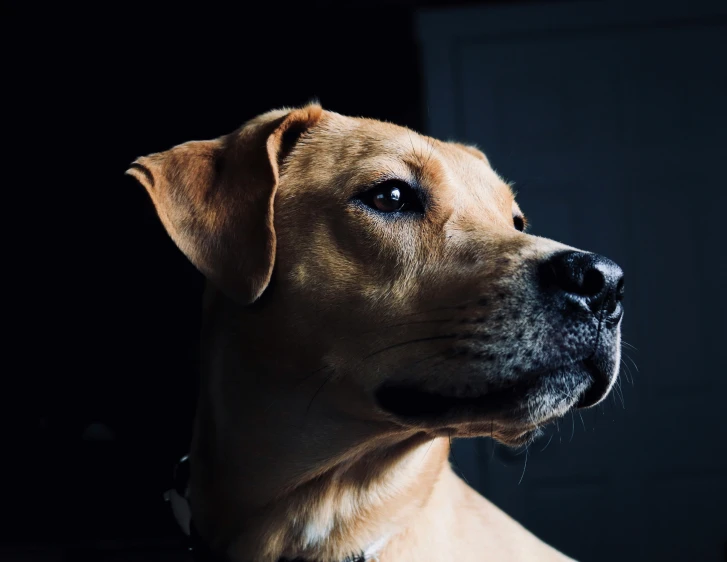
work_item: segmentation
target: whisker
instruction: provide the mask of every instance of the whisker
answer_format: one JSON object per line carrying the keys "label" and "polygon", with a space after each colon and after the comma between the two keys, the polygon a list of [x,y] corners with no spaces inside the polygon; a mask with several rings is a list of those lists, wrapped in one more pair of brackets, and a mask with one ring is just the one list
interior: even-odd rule
{"label": "whisker", "polygon": [[574,416],[573,411],[571,411],[572,429],[571,437],[570,438],[569,442],[572,442],[573,438],[574,438],[575,426]]}
{"label": "whisker", "polygon": [[518,485],[520,485],[524,477],[525,471],[526,471],[528,458],[529,452],[529,448],[530,447],[526,446],[525,451],[525,459],[523,469]]}
{"label": "whisker", "polygon": [[584,430],[584,431],[588,431],[587,430],[583,416],[581,412],[579,410],[578,413],[580,417]]}
{"label": "whisker", "polygon": [[470,303],[468,302],[458,305],[454,305],[439,307],[422,311],[404,314],[400,315],[401,318],[409,317],[414,316],[436,312],[446,310],[462,310],[462,307],[465,307]]}
{"label": "whisker", "polygon": [[635,351],[639,351],[638,350],[636,347],[622,339],[621,342],[622,345],[630,348]]}
{"label": "whisker", "polygon": [[428,137],[427,142],[427,143],[429,147],[429,153],[423,167],[427,166],[433,154],[435,146],[434,145],[434,141]]}
{"label": "whisker", "polygon": [[[454,320],[453,318],[448,318],[444,319],[418,320],[417,321],[405,322],[396,324],[386,325],[382,327],[387,329],[390,328],[402,327],[420,324],[439,323],[443,323],[450,322]],[[381,328],[371,331],[372,332],[379,331]],[[363,332],[366,333],[371,333],[369,332]]]}
{"label": "whisker", "polygon": [[447,361],[449,360],[446,357],[441,360],[430,365],[430,368],[434,368]]}
{"label": "whisker", "polygon": [[627,382],[628,382],[633,385],[634,384],[630,369],[628,365],[624,360],[622,357],[620,361],[624,368],[624,375],[626,376]]}
{"label": "whisker", "polygon": [[374,356],[389,350],[397,348],[416,343],[438,340],[449,339],[453,339],[457,337],[457,334],[444,334],[446,335],[433,336],[415,339],[390,345],[378,350],[371,353],[363,357],[363,359],[367,359]]}
{"label": "whisker", "polygon": [[408,371],[413,367],[431,359],[440,356],[443,352],[439,351],[438,352],[428,355],[412,363],[407,367],[402,370],[407,371]]}
{"label": "whisker", "polygon": [[624,357],[629,360],[636,370],[638,374],[639,370],[638,367],[634,361],[628,354],[624,353]]}
{"label": "whisker", "polygon": [[547,443],[546,444],[540,451],[541,452],[545,451],[550,444],[553,438],[554,434],[552,432]]}
{"label": "whisker", "polygon": [[[401,370],[405,373],[411,373],[413,368],[415,366],[439,356],[440,356],[444,353],[442,351],[438,351],[438,352],[428,355],[410,364]],[[446,360],[446,358],[441,361],[432,364],[428,367],[433,368],[440,364]]]}
{"label": "whisker", "polygon": [[[335,371],[331,366],[325,365],[321,367],[296,380],[294,387],[296,389],[303,385],[307,381],[314,377],[317,374],[327,369],[331,369],[331,375],[332,377]],[[280,398],[274,398],[265,410],[265,413],[269,412],[272,407],[279,402]]]}
{"label": "whisker", "polygon": [[[423,342],[458,338],[458,334],[446,334],[441,335],[419,338],[396,343],[374,351],[365,356],[351,357],[349,360],[341,362],[337,367],[349,367],[362,364],[365,360],[384,352],[411,344]],[[327,368],[330,368],[335,371],[332,367],[323,366],[308,374],[301,378],[299,384],[304,382]],[[418,360],[412,364],[412,366],[423,362],[427,360],[442,354],[444,350],[441,350],[436,353],[429,355]]]}
{"label": "whisker", "polygon": [[328,365],[323,365],[323,366],[302,377],[296,381],[298,386],[308,380],[315,375],[326,369],[331,369],[333,368]]}
{"label": "whisker", "polygon": [[333,376],[334,373],[330,373],[332,374],[326,378],[323,382],[317,389],[313,395],[310,401],[306,410],[306,418],[308,414],[313,403],[313,402],[318,395],[326,384],[332,380]]}
{"label": "whisker", "polygon": [[560,431],[559,420],[556,420],[556,426],[559,438],[559,443],[562,444],[562,436]]}
{"label": "whisker", "polygon": [[441,323],[450,322],[454,320],[453,316],[448,318],[438,319],[421,320],[417,320],[413,321],[394,324],[383,326],[387,328],[406,326],[419,324],[432,323]]}
{"label": "whisker", "polygon": [[[617,396],[622,404],[622,408],[625,409],[625,405],[623,393],[621,387],[621,381],[617,380],[613,387],[614,392],[612,393],[612,397]],[[615,398],[614,399],[614,403],[616,403]]]}
{"label": "whisker", "polygon": [[421,166],[421,158],[419,154],[417,154],[414,144],[412,136],[412,132],[411,130],[407,130],[409,140],[412,153],[416,158],[420,168]]}

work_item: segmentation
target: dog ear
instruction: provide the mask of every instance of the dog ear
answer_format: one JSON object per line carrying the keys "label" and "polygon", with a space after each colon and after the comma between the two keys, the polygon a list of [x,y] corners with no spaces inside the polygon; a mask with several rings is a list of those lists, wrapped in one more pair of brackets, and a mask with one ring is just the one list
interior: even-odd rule
{"label": "dog ear", "polygon": [[323,114],[319,105],[310,105],[301,109],[273,111],[251,120],[234,133],[215,140],[188,142],[166,151],[137,159],[126,172],[140,182],[150,195],[159,217],[171,238],[192,263],[212,282],[235,300],[247,304],[254,302],[264,291],[270,280],[275,260],[276,240],[273,219],[273,204],[278,185],[280,165],[302,133],[317,123]]}

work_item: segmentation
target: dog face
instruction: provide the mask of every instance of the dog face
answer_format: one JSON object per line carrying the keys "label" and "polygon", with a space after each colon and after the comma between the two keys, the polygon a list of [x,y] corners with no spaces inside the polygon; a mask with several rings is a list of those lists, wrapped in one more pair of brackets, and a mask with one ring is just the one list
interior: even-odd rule
{"label": "dog face", "polygon": [[622,271],[612,261],[524,232],[525,219],[508,184],[495,173],[484,155],[474,148],[424,137],[401,127],[370,120],[349,118],[314,107],[264,115],[223,140],[185,145],[138,161],[131,171],[147,188],[170,234],[193,262],[218,286],[247,305],[261,339],[277,341],[260,360],[277,364],[276,370],[319,378],[329,389],[321,398],[348,414],[402,428],[461,436],[490,435],[508,444],[519,444],[531,438],[539,426],[575,407],[589,407],[606,397],[618,374],[623,286]]}

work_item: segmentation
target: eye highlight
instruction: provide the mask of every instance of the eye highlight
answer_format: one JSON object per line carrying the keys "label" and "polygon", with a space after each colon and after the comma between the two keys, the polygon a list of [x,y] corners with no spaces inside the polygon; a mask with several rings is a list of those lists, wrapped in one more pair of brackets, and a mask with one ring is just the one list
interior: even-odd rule
{"label": "eye highlight", "polygon": [[376,212],[385,214],[404,213],[413,212],[423,214],[424,210],[420,195],[418,191],[402,180],[392,179],[381,183],[357,197],[359,201]]}
{"label": "eye highlight", "polygon": [[525,230],[526,225],[526,221],[524,217],[520,215],[517,215],[513,216],[513,222],[515,229],[521,232]]}

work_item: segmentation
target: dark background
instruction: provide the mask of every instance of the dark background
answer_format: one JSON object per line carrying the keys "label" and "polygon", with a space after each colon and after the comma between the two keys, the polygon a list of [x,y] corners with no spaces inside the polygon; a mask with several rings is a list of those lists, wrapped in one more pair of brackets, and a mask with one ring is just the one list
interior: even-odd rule
{"label": "dark background", "polygon": [[[202,278],[166,236],[142,187],[123,173],[135,158],[188,140],[212,138],[232,131],[248,119],[273,108],[300,105],[317,98],[327,110],[388,120],[420,130],[422,125],[421,80],[413,17],[417,8],[435,2],[273,4],[239,5],[235,10],[176,6],[155,9],[130,3],[110,9],[11,5],[4,20],[9,76],[5,89],[12,101],[6,107],[6,135],[12,146],[7,193],[6,223],[10,229],[8,271],[18,292],[7,296],[17,324],[9,351],[11,384],[22,388],[7,394],[11,414],[6,443],[12,444],[3,461],[9,485],[3,493],[1,542],[17,556],[27,545],[116,548],[117,541],[152,545],[158,537],[178,538],[178,530],[161,495],[168,487],[173,463],[186,451],[192,421],[197,372],[197,347]],[[114,436],[95,435],[87,427],[102,423]]]}
{"label": "dark background", "polygon": [[[47,8],[32,4],[9,4],[2,22],[5,51],[5,152],[6,300],[6,374],[2,514],[0,559],[132,559],[180,555],[179,532],[161,495],[169,486],[172,467],[189,442],[197,379],[197,348],[202,278],[167,237],[144,190],[123,173],[133,159],[188,140],[212,138],[229,132],[260,112],[318,99],[326,109],[392,121],[419,130],[425,129],[424,77],[415,27],[421,9],[475,4],[401,1],[385,3],[259,3],[228,10],[177,5],[154,9],[128,4],[112,8]],[[510,4],[542,4],[546,2],[506,2]]]}

